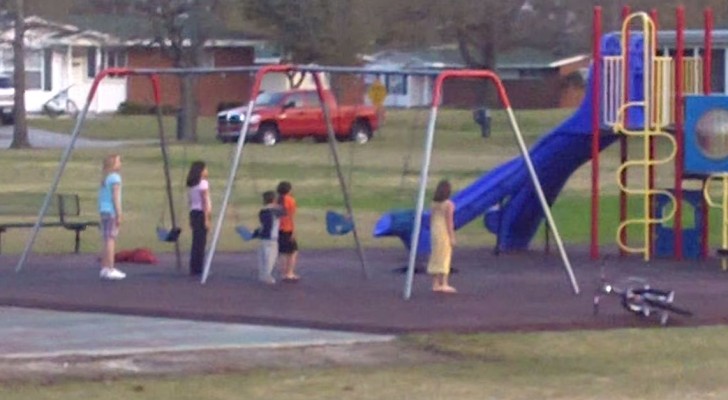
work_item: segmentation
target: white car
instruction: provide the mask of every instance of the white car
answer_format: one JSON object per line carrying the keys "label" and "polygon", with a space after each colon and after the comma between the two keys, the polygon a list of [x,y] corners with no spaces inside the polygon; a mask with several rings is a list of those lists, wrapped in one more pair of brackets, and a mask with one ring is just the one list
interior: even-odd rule
{"label": "white car", "polygon": [[4,75],[0,75],[0,121],[4,125],[12,124],[14,120],[14,93],[15,95],[14,85],[11,77]]}

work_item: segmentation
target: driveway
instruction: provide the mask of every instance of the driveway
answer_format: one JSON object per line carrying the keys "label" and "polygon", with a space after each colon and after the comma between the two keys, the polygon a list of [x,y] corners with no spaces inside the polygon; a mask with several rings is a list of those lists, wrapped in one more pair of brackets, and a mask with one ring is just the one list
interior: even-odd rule
{"label": "driveway", "polygon": [[[71,138],[70,134],[64,133],[58,133],[29,127],[28,132],[31,145],[34,148],[67,148]],[[143,140],[129,141],[107,140],[98,140],[79,137],[76,141],[75,148],[111,148],[129,145],[157,143],[157,140]],[[0,126],[0,149],[7,149],[12,142],[13,132],[13,126]]]}

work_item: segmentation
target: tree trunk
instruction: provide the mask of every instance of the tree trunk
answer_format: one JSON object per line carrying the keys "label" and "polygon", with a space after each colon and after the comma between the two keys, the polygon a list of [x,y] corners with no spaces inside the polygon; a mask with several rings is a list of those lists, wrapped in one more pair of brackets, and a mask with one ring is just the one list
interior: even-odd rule
{"label": "tree trunk", "polygon": [[178,122],[182,125],[179,129],[181,135],[178,139],[191,142],[197,142],[197,132],[198,106],[196,97],[197,87],[197,77],[190,75],[184,75],[181,80],[180,90],[181,102],[181,117]]}
{"label": "tree trunk", "polygon": [[14,124],[13,139],[10,147],[15,149],[22,148],[29,148],[30,144],[28,135],[25,105],[25,92],[26,88],[25,73],[25,59],[24,36],[25,32],[24,15],[24,4],[23,0],[15,0],[16,9],[15,28],[15,37],[13,42],[14,60]]}

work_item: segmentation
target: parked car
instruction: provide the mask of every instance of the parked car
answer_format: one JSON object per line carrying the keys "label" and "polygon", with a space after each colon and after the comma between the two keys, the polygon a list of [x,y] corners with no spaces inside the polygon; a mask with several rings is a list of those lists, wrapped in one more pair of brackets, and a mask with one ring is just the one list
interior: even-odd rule
{"label": "parked car", "polygon": [[[285,91],[261,93],[256,100],[247,137],[271,147],[283,139],[312,137],[318,141],[326,141],[328,137],[327,125],[323,115],[323,110],[316,90],[293,89]],[[367,143],[378,128],[379,123],[376,108],[364,105],[356,105],[338,106],[334,94],[327,90],[323,96],[328,108],[336,137],[340,140],[351,140],[361,144]],[[243,106],[219,112],[217,116],[217,138],[223,142],[237,142],[242,130],[247,107]]]}
{"label": "parked car", "polygon": [[14,85],[11,77],[4,75],[0,75],[0,122],[4,125],[11,125],[14,121],[14,93],[15,95]]}

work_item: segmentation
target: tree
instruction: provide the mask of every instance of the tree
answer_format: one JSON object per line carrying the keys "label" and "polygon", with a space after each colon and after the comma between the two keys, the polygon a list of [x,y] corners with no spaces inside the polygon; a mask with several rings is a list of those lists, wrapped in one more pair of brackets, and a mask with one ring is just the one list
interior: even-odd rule
{"label": "tree", "polygon": [[310,63],[350,65],[356,63],[358,54],[374,41],[377,20],[372,8],[367,0],[248,0],[241,3],[245,15],[256,24],[268,28],[268,35],[280,45],[290,61],[303,64]]}
{"label": "tree", "polygon": [[[220,24],[216,14],[226,2],[221,0],[77,0],[74,11],[91,14],[98,13],[126,15],[130,14],[139,16],[150,22],[153,33],[153,42],[167,58],[171,60],[175,68],[191,68],[203,66],[205,45],[213,32],[220,29]],[[181,128],[181,140],[197,141],[197,129],[198,105],[196,100],[197,76],[191,74],[180,76]]]}
{"label": "tree", "polygon": [[579,17],[583,12],[582,0],[529,0],[519,1],[485,0],[478,1],[462,0],[453,0],[446,2],[435,0],[389,2],[387,5],[391,10],[384,25],[385,29],[379,40],[380,44],[393,45],[430,43],[457,43],[462,57],[466,64],[472,68],[495,69],[498,53],[516,46],[527,46],[552,48],[557,53],[567,53],[572,46],[565,46],[571,37],[575,37],[588,26]]}
{"label": "tree", "polygon": [[14,85],[15,89],[14,94],[14,122],[13,139],[10,147],[16,149],[30,147],[26,118],[25,95],[26,84],[25,77],[25,48],[24,44],[25,32],[25,23],[24,4],[23,0],[15,0],[14,7],[15,5],[14,31],[13,48]]}

